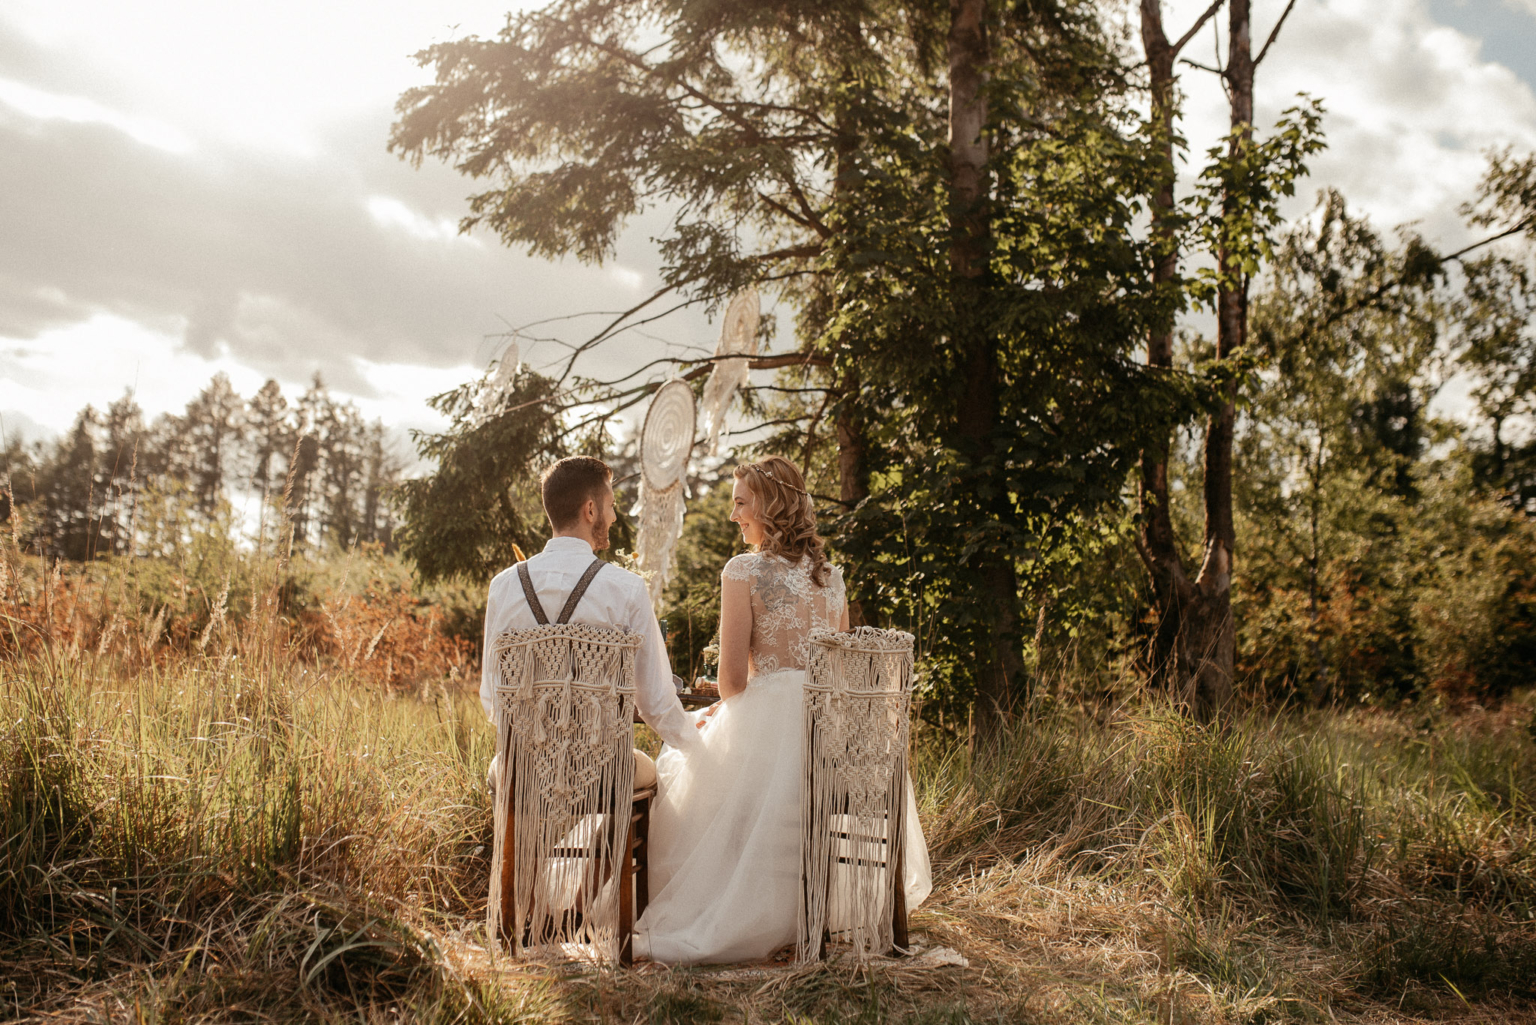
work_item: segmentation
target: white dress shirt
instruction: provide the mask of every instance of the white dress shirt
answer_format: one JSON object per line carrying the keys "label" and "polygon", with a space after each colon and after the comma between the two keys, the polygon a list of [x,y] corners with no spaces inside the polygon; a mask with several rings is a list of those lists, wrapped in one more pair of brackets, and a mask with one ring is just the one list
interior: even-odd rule
{"label": "white dress shirt", "polygon": [[[696,719],[685,711],[677,696],[663,640],[646,585],[640,577],[610,563],[599,570],[571,617],[571,622],[622,627],[641,634],[642,642],[636,658],[636,705],[643,720],[668,744],[681,749],[697,743]],[[529,629],[538,625],[524,593],[515,566],[502,571],[491,582],[487,599],[480,697],[487,715],[494,720],[494,701],[499,673],[490,646],[495,637],[507,629]],[[554,537],[540,553],[528,559],[529,575],[546,614],[552,623],[595,556],[589,543],[576,537]]]}

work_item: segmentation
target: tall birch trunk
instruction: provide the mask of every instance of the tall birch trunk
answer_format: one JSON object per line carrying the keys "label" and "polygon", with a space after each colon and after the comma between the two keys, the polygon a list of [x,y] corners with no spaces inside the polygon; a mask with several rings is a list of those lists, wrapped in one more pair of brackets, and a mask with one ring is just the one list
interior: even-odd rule
{"label": "tall birch trunk", "polygon": [[[1199,573],[1192,582],[1180,553],[1171,518],[1168,471],[1171,437],[1161,436],[1142,453],[1139,492],[1142,525],[1137,544],[1151,582],[1158,624],[1151,646],[1153,684],[1167,689],[1186,707],[1204,717],[1219,713],[1231,700],[1235,658],[1235,635],[1230,596],[1235,535],[1232,512],[1232,460],[1236,386],[1230,383],[1223,403],[1207,424],[1205,452],[1205,536]],[[1182,48],[1219,8],[1215,1],[1177,43],[1170,43],[1164,28],[1160,0],[1140,0],[1141,33],[1150,76],[1152,120],[1160,173],[1151,200],[1153,238],[1162,245],[1152,277],[1159,289],[1174,288],[1178,272],[1174,198],[1175,63]],[[1231,58],[1225,73],[1232,98],[1232,125],[1242,133],[1240,145],[1251,139],[1253,66],[1249,27],[1249,0],[1228,0]],[[1247,283],[1229,280],[1218,295],[1218,356],[1227,360],[1246,343]],[[1171,369],[1174,316],[1171,307],[1148,332],[1147,364],[1155,369]],[[1232,272],[1233,256],[1223,249],[1217,260],[1225,276]],[[1231,215],[1237,199],[1228,196],[1223,213]]]}
{"label": "tall birch trunk", "polygon": [[[1195,583],[1197,594],[1185,632],[1190,655],[1196,658],[1195,671],[1186,684],[1185,699],[1203,713],[1219,712],[1231,701],[1235,667],[1235,627],[1231,606],[1231,585],[1235,552],[1235,532],[1232,497],[1234,436],[1237,384],[1235,378],[1228,381],[1222,403],[1209,420],[1206,437],[1204,494],[1205,524],[1202,564]],[[1250,0],[1228,0],[1230,58],[1224,73],[1230,100],[1230,123],[1234,134],[1230,152],[1234,156],[1252,141],[1254,63],[1251,49]],[[1217,359],[1230,360],[1246,345],[1248,321],[1248,279],[1224,246],[1217,254],[1221,283],[1217,299]],[[1234,218],[1241,212],[1241,199],[1229,192],[1223,203],[1223,217]]]}

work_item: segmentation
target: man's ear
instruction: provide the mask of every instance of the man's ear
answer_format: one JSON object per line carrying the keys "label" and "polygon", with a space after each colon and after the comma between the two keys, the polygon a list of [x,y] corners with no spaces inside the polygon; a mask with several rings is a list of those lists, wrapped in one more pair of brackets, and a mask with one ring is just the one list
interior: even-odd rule
{"label": "man's ear", "polygon": [[594,523],[600,518],[598,507],[595,499],[589,498],[583,506],[583,518]]}

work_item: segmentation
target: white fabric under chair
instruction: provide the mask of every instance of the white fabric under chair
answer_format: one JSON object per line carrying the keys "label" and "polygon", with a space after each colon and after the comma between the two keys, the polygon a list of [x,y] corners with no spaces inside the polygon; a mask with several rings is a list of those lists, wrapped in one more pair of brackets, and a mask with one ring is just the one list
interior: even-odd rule
{"label": "white fabric under chair", "polygon": [[[753,677],[745,692],[725,701],[700,733],[702,743],[685,751],[666,747],[656,760],[661,792],[652,807],[649,862],[651,901],[637,925],[635,955],[669,963],[721,963],[761,958],[796,941],[801,833],[801,795],[803,772],[803,670],[791,669]],[[904,886],[909,910],[917,907],[931,892],[931,868],[909,781]],[[832,931],[837,932],[840,908],[830,909]]]}

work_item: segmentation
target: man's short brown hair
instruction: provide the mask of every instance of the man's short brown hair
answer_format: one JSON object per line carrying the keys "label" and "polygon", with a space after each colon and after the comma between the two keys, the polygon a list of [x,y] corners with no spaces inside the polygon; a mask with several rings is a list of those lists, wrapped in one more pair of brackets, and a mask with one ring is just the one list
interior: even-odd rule
{"label": "man's short brown hair", "polygon": [[601,459],[587,456],[574,456],[561,459],[544,471],[541,477],[541,497],[546,514],[552,526],[558,530],[570,527],[579,520],[581,509],[588,500],[600,501],[604,491],[611,481],[612,471]]}

